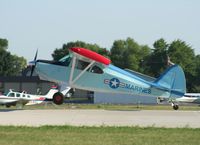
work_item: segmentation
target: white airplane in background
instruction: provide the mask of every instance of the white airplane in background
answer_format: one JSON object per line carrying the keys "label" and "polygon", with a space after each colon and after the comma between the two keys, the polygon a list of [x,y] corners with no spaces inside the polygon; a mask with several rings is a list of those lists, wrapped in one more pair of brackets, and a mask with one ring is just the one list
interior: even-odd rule
{"label": "white airplane in background", "polygon": [[0,95],[0,105],[5,105],[7,107],[14,106],[18,105],[16,106],[21,106],[20,108],[25,105],[31,105],[40,104],[47,100],[51,101],[53,97],[54,94],[58,92],[58,90],[56,89],[50,89],[48,93],[45,95],[38,95],[28,94],[24,92],[24,91],[20,93],[21,92],[17,92],[13,91],[10,89],[8,93],[5,95]]}
{"label": "white airplane in background", "polygon": [[176,99],[176,101],[184,103],[189,103],[200,104],[200,93],[185,93],[183,97],[179,98]]}

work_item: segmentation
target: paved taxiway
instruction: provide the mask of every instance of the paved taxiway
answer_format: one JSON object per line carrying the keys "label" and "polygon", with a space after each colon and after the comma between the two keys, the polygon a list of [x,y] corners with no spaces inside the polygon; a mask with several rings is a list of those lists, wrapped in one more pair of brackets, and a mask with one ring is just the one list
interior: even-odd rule
{"label": "paved taxiway", "polygon": [[134,111],[120,111],[98,110],[83,110],[72,109],[68,110],[0,110],[0,125],[21,125],[30,126],[53,125],[64,125],[87,126],[99,126],[103,125],[108,126],[139,126],[146,127],[144,126],[166,127],[185,127],[200,128],[200,111],[160,111],[154,110],[148,111],[150,110]]}

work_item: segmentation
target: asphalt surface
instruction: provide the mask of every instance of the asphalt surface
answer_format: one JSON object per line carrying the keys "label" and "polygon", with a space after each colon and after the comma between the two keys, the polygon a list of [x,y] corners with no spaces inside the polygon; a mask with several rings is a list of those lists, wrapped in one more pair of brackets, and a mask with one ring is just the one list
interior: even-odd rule
{"label": "asphalt surface", "polygon": [[156,111],[158,110],[147,111],[141,110],[143,111],[120,111],[98,110],[83,110],[72,109],[68,110],[0,110],[0,125],[6,125],[27,126],[31,126],[54,125],[63,125],[86,126],[136,126],[147,127],[151,126],[156,127],[168,127],[172,128],[177,127],[183,127],[200,128],[200,111],[173,111],[175,110],[167,111]]}

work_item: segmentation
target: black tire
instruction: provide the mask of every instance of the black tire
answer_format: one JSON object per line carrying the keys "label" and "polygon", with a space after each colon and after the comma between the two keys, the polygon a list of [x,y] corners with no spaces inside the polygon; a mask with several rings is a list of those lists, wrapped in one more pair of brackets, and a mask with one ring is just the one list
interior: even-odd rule
{"label": "black tire", "polygon": [[53,97],[53,103],[57,105],[59,105],[63,104],[64,100],[64,97],[62,93],[58,92],[54,94]]}
{"label": "black tire", "polygon": [[180,107],[176,104],[174,104],[173,108],[174,110],[178,110],[179,108]]}

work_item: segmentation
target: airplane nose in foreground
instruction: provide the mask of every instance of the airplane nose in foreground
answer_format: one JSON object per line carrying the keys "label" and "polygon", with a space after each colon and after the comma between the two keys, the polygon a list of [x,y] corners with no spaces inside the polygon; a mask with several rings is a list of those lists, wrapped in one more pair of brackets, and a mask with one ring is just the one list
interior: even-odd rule
{"label": "airplane nose in foreground", "polygon": [[63,77],[62,76],[66,75],[66,69],[68,69],[61,64],[61,63],[53,61],[43,60],[37,60],[37,65],[35,66],[35,70],[36,72],[39,76],[41,80],[51,81],[54,82],[58,82],[62,81]]}

